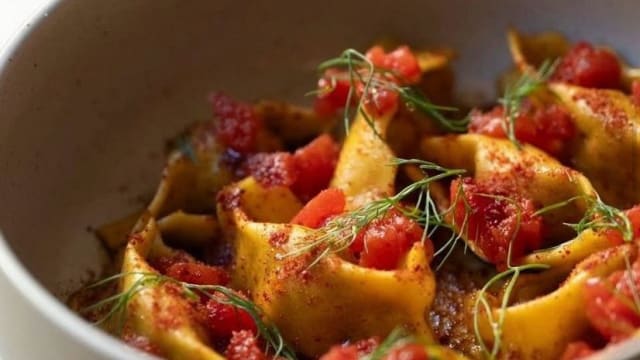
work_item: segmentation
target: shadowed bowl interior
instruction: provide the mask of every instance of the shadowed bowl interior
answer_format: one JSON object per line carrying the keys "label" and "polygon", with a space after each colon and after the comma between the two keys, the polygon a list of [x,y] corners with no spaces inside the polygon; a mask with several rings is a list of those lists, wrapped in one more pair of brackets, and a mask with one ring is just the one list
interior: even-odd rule
{"label": "shadowed bowl interior", "polygon": [[[53,3],[41,11],[4,52],[0,82],[0,231],[0,306],[0,353],[11,359],[44,357],[51,359],[127,358],[138,355],[71,314],[56,298],[62,299],[101,268],[108,257],[89,229],[141,208],[141,200],[154,191],[162,170],[164,142],[192,121],[210,117],[205,95],[212,90],[222,90],[247,100],[276,97],[305,102],[303,94],[315,86],[314,66],[325,58],[334,56],[347,47],[362,49],[376,39],[389,36],[419,46],[449,46],[456,50],[457,91],[461,98],[479,101],[492,98],[496,75],[510,65],[504,33],[509,24],[526,31],[561,30],[574,40],[584,39],[613,46],[633,63],[640,64],[640,44],[637,40],[639,3],[631,0],[585,4],[579,1],[424,1],[259,1],[250,3],[229,1],[131,0],[91,1],[71,0]],[[618,349],[617,359],[626,351],[640,350],[639,343]],[[43,339],[39,346],[29,345],[33,335]]]}

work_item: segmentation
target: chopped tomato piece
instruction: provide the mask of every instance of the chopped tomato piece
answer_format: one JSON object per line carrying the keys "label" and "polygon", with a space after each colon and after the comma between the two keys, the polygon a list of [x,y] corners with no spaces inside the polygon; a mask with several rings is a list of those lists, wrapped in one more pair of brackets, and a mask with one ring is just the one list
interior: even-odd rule
{"label": "chopped tomato piece", "polygon": [[193,284],[204,285],[226,285],[230,278],[228,273],[222,267],[212,266],[194,262],[180,262],[171,265],[166,270],[165,275],[169,276],[180,281]]}
{"label": "chopped tomato piece", "polygon": [[306,226],[312,228],[319,228],[330,218],[344,212],[345,204],[345,198],[344,193],[339,189],[331,188],[322,191],[305,205],[291,221],[291,223]]}
{"label": "chopped tomato piece", "polygon": [[339,146],[328,134],[322,134],[305,146],[297,150],[293,155],[294,165],[297,175],[297,180],[292,184],[292,189],[296,195],[304,201],[308,200],[319,193],[323,189],[327,188],[332,177],[337,163],[339,152]]}
{"label": "chopped tomato piece", "polygon": [[400,346],[392,349],[384,358],[384,360],[427,360],[429,359],[428,355],[425,350],[424,346],[416,344],[408,344],[406,345]]}
{"label": "chopped tomato piece", "polygon": [[[395,269],[398,265],[401,259],[408,251],[414,243],[421,240],[423,235],[423,229],[415,222],[405,216],[397,210],[393,209],[388,212],[384,217],[374,220],[370,224],[360,231],[350,248],[351,252],[359,259],[359,264],[364,267],[385,270]],[[425,240],[425,247],[430,258],[433,253],[433,249],[431,241],[428,239]]]}
{"label": "chopped tomato piece", "polygon": [[[515,122],[515,136],[521,142],[531,144],[545,151],[553,156],[559,157],[564,154],[567,142],[576,136],[576,130],[572,118],[561,106],[554,104],[543,106],[534,106],[526,101],[520,109],[521,114],[517,118]],[[505,129],[507,120],[502,106],[498,106],[486,113],[475,110],[471,113],[471,119],[469,133],[478,133],[497,138],[507,138]]]}
{"label": "chopped tomato piece", "polygon": [[247,161],[247,166],[250,173],[259,183],[267,187],[276,186],[283,186],[290,187],[297,180],[298,176],[294,158],[291,154],[284,152],[278,152],[274,153],[259,153],[250,156]]}
{"label": "chopped tomato piece", "polygon": [[328,352],[319,358],[319,360],[357,360],[373,352],[373,351],[379,344],[379,339],[376,337],[360,340],[352,344],[337,345],[332,347]]}
{"label": "chopped tomato piece", "polygon": [[358,353],[356,348],[352,346],[342,346],[338,345],[332,347],[328,352],[320,357],[319,360],[359,360]]}
{"label": "chopped tomato piece", "polygon": [[[518,121],[522,120],[520,126],[516,122],[516,137],[521,138],[523,142],[531,144],[541,149],[554,156],[559,156],[563,154],[566,143],[575,137],[576,133],[575,126],[571,117],[561,106],[554,104],[542,107],[530,107],[528,112],[524,115]],[[528,126],[530,130],[528,132],[524,128]]]}
{"label": "chopped tomato piece", "polygon": [[347,74],[334,69],[330,69],[325,72],[323,77],[319,79],[318,84],[319,93],[314,104],[314,110],[319,116],[328,117],[335,115],[336,112],[346,106],[351,83]]}
{"label": "chopped tomato piece", "polygon": [[232,334],[231,339],[225,351],[225,357],[229,360],[267,360],[268,358],[262,350],[258,343],[258,340],[252,332],[244,330],[242,331],[234,331]]}
{"label": "chopped tomato piece", "polygon": [[633,102],[638,106],[640,106],[640,80],[635,80],[632,82],[631,89],[631,97]]}
{"label": "chopped tomato piece", "polygon": [[257,115],[249,104],[239,102],[224,94],[220,93],[215,93],[210,96],[210,101],[212,105],[215,118],[214,126],[216,137],[221,144],[242,154],[246,154],[255,150],[257,136],[262,126],[262,119]]}
{"label": "chopped tomato piece", "polygon": [[416,57],[408,46],[400,46],[388,53],[385,53],[384,49],[380,46],[374,46],[367,51],[366,56],[377,68],[391,71],[403,84],[415,84],[420,81],[421,71],[418,61]]}
{"label": "chopped tomato piece", "polygon": [[359,356],[361,357],[369,354],[373,352],[380,344],[380,338],[376,336],[356,341],[353,345],[357,350]]}
{"label": "chopped tomato piece", "polygon": [[329,185],[337,162],[339,151],[338,146],[329,135],[324,134],[319,136],[307,145],[299,149],[293,154],[282,152],[253,154],[249,157],[246,164],[249,172],[258,182],[265,186],[287,186],[303,201],[307,201]]}
{"label": "chopped tomato piece", "polygon": [[505,130],[506,122],[503,106],[496,106],[489,111],[484,113],[477,109],[472,110],[470,114],[469,133],[477,133],[497,138],[506,138],[506,134]]}
{"label": "chopped tomato piece", "polygon": [[585,358],[595,353],[595,350],[591,348],[591,346],[585,342],[581,341],[573,342],[568,345],[563,354],[561,360],[577,360]]}
{"label": "chopped tomato piece", "polygon": [[615,89],[620,88],[622,71],[619,61],[615,55],[608,50],[595,48],[594,46],[586,42],[579,42],[566,54],[562,58],[552,78],[554,80],[590,88],[608,88]]}
{"label": "chopped tomato piece", "polygon": [[398,100],[399,96],[397,92],[387,86],[381,85],[372,85],[367,89],[367,93],[363,95],[365,88],[363,84],[357,84],[357,92],[360,97],[364,96],[363,103],[365,108],[369,114],[376,116],[381,116],[395,110],[398,104]]}
{"label": "chopped tomato piece", "polygon": [[[640,238],[640,205],[637,205],[625,211],[625,213],[629,220],[633,231],[634,240]],[[619,230],[615,229],[605,229],[605,234],[612,245],[619,245],[624,243],[623,235]]]}
{"label": "chopped tomato piece", "polygon": [[532,215],[536,210],[531,199],[511,193],[505,190],[498,190],[493,185],[476,183],[474,179],[468,177],[461,179],[457,179],[452,182],[450,192],[451,202],[454,206],[454,223],[463,232],[469,241],[473,242],[482,252],[490,263],[499,265],[506,264],[509,246],[512,242],[512,260],[520,257],[531,251],[539,249],[542,244],[542,217]]}
{"label": "chopped tomato piece", "polygon": [[631,268],[615,272],[604,279],[600,278],[589,279],[585,285],[584,297],[587,317],[594,328],[609,341],[618,342],[632,335],[640,326],[640,309],[635,298],[640,288],[640,263],[637,261],[632,264]]}
{"label": "chopped tomato piece", "polygon": [[254,334],[258,332],[254,321],[248,312],[233,305],[224,303],[229,301],[226,296],[219,293],[212,294],[213,298],[209,298],[200,310],[202,313],[202,323],[213,337],[219,339],[227,339],[231,336],[233,332],[245,330]]}
{"label": "chopped tomato piece", "polygon": [[365,54],[377,69],[389,71],[383,74],[376,72],[372,76],[379,80],[370,83],[365,95],[365,85],[360,78],[367,78],[371,75],[368,66],[357,67],[351,70],[360,74],[352,83],[352,75],[346,70],[328,69],[318,83],[319,92],[314,105],[315,114],[325,117],[334,115],[338,110],[351,105],[356,101],[355,97],[352,104],[348,104],[348,96],[352,85],[354,85],[357,97],[363,100],[363,104],[369,113],[376,116],[381,116],[392,111],[398,106],[399,96],[393,85],[409,85],[419,83],[422,73],[417,59],[408,46],[401,46],[387,54],[381,46],[374,46]]}

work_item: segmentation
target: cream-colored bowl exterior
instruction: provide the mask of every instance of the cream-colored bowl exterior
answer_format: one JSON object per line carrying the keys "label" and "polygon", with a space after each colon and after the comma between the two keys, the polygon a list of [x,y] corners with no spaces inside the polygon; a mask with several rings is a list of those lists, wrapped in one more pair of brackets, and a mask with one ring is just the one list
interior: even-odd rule
{"label": "cream-colored bowl exterior", "polygon": [[[388,35],[417,45],[450,46],[459,51],[456,63],[458,94],[471,102],[491,98],[497,73],[509,66],[504,30],[511,24],[528,31],[560,29],[576,40],[587,39],[612,45],[640,64],[640,44],[637,40],[640,3],[633,0],[609,2],[496,0],[480,1],[447,0],[365,1],[326,0],[319,2],[296,1],[166,0],[50,1],[6,48],[0,59],[0,271],[0,356],[9,359],[124,359],[145,357],[97,330],[68,311],[60,301],[104,264],[105,254],[88,229],[141,207],[140,195],[150,194],[158,181],[163,161],[163,142],[193,120],[208,118],[207,91],[221,89],[245,99],[285,98],[304,102],[303,94],[314,86],[314,64],[349,47],[363,48],[374,39]],[[640,351],[640,343],[626,343],[610,358],[619,358]]]}

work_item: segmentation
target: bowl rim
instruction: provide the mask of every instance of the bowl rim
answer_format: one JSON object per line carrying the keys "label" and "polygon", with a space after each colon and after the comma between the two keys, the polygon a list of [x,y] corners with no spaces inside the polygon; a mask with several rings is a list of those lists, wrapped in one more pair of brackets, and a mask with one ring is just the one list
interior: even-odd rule
{"label": "bowl rim", "polygon": [[[21,297],[56,329],[75,340],[79,346],[84,346],[98,355],[110,359],[157,359],[157,357],[128,346],[121,341],[94,326],[80,317],[54,296],[32,275],[17,257],[0,229],[0,275],[6,278],[8,283]],[[38,27],[48,14],[56,10],[63,0],[35,0],[40,2],[25,19],[18,28],[14,29],[10,35],[4,42],[0,42],[0,76],[5,72],[12,56]],[[617,356],[624,360],[638,355],[640,340],[631,338],[618,344],[610,346],[587,358],[594,360],[605,360]]]}
{"label": "bowl rim", "polygon": [[[17,257],[0,229],[0,276],[6,277],[8,284],[57,330],[61,330],[66,335],[77,341],[79,346],[83,346],[103,357],[113,359],[131,358],[148,359],[155,357],[128,346],[82,319],[74,313],[40,284]],[[0,43],[0,75],[5,72],[12,56],[36,29],[49,13],[55,11],[62,1],[58,0],[40,0],[40,2],[25,19],[18,28],[13,31],[4,43]]]}

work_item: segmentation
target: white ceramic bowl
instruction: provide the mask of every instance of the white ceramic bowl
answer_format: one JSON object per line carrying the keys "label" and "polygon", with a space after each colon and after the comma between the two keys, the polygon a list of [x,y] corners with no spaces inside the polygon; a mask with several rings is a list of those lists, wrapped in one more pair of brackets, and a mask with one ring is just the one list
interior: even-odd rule
{"label": "white ceramic bowl", "polygon": [[[509,24],[530,31],[557,29],[565,32],[572,38],[610,44],[634,61],[640,63],[637,16],[640,12],[640,3],[632,0],[590,2],[576,1],[424,1],[253,1],[115,0],[105,1],[70,0],[50,3],[3,53],[0,82],[0,227],[5,238],[0,237],[0,354],[8,359],[111,359],[134,358],[141,355],[83,322],[60,302],[106,260],[103,250],[86,227],[96,226],[140,207],[137,196],[151,193],[158,181],[163,161],[163,141],[194,120],[210,116],[204,94],[213,89],[222,89],[246,99],[281,97],[301,101],[303,93],[314,86],[313,65],[347,47],[362,48],[378,37],[389,35],[416,44],[452,46],[460,52],[456,63],[459,93],[466,98],[491,98],[495,75],[509,65],[504,32]],[[640,344],[629,343],[612,356],[619,359],[640,349]]]}

